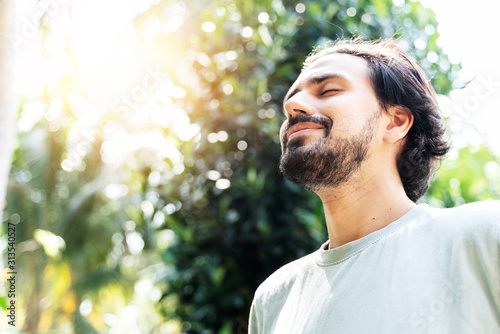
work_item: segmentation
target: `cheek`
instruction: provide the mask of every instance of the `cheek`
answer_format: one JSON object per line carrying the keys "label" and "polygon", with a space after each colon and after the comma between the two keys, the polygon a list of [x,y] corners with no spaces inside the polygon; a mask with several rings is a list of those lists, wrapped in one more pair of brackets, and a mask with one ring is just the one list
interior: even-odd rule
{"label": "cheek", "polygon": [[325,106],[325,113],[332,121],[332,131],[331,135],[335,136],[338,135],[344,136],[363,129],[367,119],[371,118],[375,108],[371,103],[367,103],[358,97],[350,96],[345,96],[339,98],[335,101],[335,105]]}

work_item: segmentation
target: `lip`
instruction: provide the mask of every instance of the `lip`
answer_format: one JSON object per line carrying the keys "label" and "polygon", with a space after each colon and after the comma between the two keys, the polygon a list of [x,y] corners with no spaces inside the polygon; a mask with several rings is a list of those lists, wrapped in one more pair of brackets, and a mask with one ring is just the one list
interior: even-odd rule
{"label": "lip", "polygon": [[294,137],[312,132],[317,130],[321,130],[325,128],[322,125],[314,123],[298,123],[292,126],[291,126],[289,130],[288,131],[288,140],[292,139]]}

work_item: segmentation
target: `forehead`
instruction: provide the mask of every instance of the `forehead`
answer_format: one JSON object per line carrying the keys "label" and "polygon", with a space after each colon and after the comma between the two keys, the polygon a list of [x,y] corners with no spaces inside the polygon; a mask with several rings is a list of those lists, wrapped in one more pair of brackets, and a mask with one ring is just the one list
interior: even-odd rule
{"label": "forehead", "polygon": [[336,53],[334,54],[326,55],[319,58],[300,73],[299,78],[317,73],[334,71],[337,72],[342,72],[347,75],[349,74],[352,76],[368,78],[369,72],[368,61],[358,56],[342,53]]}
{"label": "forehead", "polygon": [[312,84],[318,82],[317,78],[323,78],[327,76],[339,78],[351,84],[369,84],[371,85],[368,61],[360,57],[341,53],[333,54],[322,56],[302,71],[297,79],[290,89],[288,96],[294,91],[299,91]]}

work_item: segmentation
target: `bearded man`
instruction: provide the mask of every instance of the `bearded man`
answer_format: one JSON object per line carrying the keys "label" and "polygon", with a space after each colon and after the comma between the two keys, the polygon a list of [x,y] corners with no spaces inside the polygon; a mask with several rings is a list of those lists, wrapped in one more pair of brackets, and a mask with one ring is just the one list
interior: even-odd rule
{"label": "bearded man", "polygon": [[498,201],[488,201],[447,209],[439,209],[415,202],[426,192],[439,163],[449,149],[434,90],[420,67],[391,38],[368,42],[357,39],[340,41],[334,45],[312,53],[306,60],[299,76],[284,98],[285,121],[281,129],[282,156],[279,169],[286,178],[316,193],[322,200],[329,239],[315,252],[282,267],[261,284],[255,294],[250,315],[250,334],[335,333],[500,333],[500,205]]}

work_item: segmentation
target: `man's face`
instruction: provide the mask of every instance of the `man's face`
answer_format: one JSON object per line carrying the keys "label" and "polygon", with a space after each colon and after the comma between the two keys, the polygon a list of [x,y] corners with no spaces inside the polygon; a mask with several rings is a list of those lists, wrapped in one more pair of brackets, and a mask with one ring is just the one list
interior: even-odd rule
{"label": "man's face", "polygon": [[336,187],[350,179],[360,168],[363,162],[371,153],[370,145],[375,135],[382,112],[371,83],[367,61],[362,58],[345,54],[335,54],[321,57],[302,72],[285,97],[284,107],[287,118],[281,129],[281,137],[282,155],[280,161],[280,170],[286,178],[313,191],[317,191],[324,187]]}

